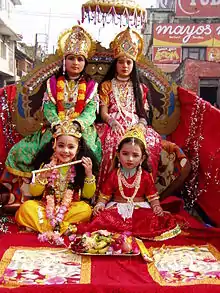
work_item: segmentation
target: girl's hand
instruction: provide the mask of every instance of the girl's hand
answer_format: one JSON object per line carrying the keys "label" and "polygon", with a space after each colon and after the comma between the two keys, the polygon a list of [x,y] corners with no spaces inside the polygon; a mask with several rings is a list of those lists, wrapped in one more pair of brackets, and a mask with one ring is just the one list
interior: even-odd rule
{"label": "girl's hand", "polygon": [[108,123],[110,126],[113,132],[115,132],[122,136],[124,135],[124,130],[120,123],[115,119],[111,118],[108,120]]}
{"label": "girl's hand", "polygon": [[88,157],[82,157],[82,164],[85,169],[85,173],[86,177],[92,178],[92,160]]}
{"label": "girl's hand", "polygon": [[159,204],[154,204],[156,205],[152,205],[153,212],[158,216],[163,216],[164,214],[164,212],[162,208]]}
{"label": "girl's hand", "polygon": [[95,216],[99,214],[99,213],[105,209],[105,204],[101,202],[100,202],[96,204],[93,210],[93,213]]}

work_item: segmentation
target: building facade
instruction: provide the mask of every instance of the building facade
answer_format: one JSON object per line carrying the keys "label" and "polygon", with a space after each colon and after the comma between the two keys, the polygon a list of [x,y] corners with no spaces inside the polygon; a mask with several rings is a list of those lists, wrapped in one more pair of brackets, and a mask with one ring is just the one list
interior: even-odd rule
{"label": "building facade", "polygon": [[[220,0],[158,0],[158,8],[151,8],[147,10],[148,18],[148,24],[145,33],[145,51],[147,56],[159,67],[166,73],[170,73],[177,82],[196,92],[207,99],[207,94],[211,92],[214,96],[214,100],[217,100],[218,87],[219,87],[220,74],[218,69],[220,65]],[[193,72],[199,68],[192,78]],[[210,89],[204,91],[204,86]],[[205,70],[206,66],[209,70]],[[190,74],[189,68],[192,70]]]}
{"label": "building facade", "polygon": [[21,78],[25,76],[33,69],[34,65],[34,47],[27,46],[25,43],[18,42],[16,43],[15,52],[16,71],[16,81],[19,81]]}
{"label": "building facade", "polygon": [[21,5],[21,0],[0,0],[0,88],[5,84],[12,83],[16,81],[16,70],[15,53],[16,41],[20,40],[19,34],[17,36],[16,29],[13,24],[12,13],[16,5]]}

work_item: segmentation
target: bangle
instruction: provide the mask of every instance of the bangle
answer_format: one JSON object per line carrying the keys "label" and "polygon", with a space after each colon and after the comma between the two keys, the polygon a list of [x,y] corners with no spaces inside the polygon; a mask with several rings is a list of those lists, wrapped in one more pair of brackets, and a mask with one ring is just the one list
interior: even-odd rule
{"label": "bangle", "polygon": [[147,127],[147,125],[148,125],[146,120],[144,118],[140,118],[139,121],[140,124],[143,124],[143,126]]}
{"label": "bangle", "polygon": [[101,202],[98,202],[96,205],[96,207],[102,206],[105,207],[105,203]]}
{"label": "bangle", "polygon": [[46,179],[40,179],[38,176],[36,179],[37,183],[38,183],[44,186],[48,184],[48,180]]}
{"label": "bangle", "polygon": [[158,193],[155,193],[155,194],[147,196],[148,203],[149,202],[150,202],[154,200],[158,200],[157,199],[159,200],[159,196]]}
{"label": "bangle", "polygon": [[151,202],[155,200],[159,200],[159,196],[156,196],[153,198],[148,199],[148,202]]}
{"label": "bangle", "polygon": [[109,201],[111,198],[111,196],[105,195],[101,193],[100,192],[98,199],[99,200],[104,200]]}
{"label": "bangle", "polygon": [[85,177],[84,183],[89,184],[94,184],[96,180],[94,175],[92,175],[92,178]]}

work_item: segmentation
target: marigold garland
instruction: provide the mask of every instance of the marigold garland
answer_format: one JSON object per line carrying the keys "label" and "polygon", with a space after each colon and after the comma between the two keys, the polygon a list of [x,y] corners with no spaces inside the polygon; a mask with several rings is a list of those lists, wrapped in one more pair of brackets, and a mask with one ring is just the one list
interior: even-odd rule
{"label": "marigold garland", "polygon": [[[56,99],[57,105],[58,115],[61,120],[63,120],[65,117],[64,97],[65,82],[65,78],[64,76],[60,76],[57,81],[56,90],[57,88],[57,95]],[[75,111],[71,116],[70,118],[73,119],[79,116],[84,109],[85,105],[86,95],[86,87],[87,85],[85,79],[81,79],[79,82],[78,89],[78,94],[77,101],[75,107]]]}

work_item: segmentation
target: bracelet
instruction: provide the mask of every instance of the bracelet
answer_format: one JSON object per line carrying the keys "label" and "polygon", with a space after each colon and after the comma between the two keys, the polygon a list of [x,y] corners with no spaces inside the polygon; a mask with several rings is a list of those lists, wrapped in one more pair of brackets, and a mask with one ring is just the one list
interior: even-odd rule
{"label": "bracelet", "polygon": [[96,181],[95,177],[96,176],[92,175],[92,178],[85,177],[84,183],[89,184],[94,184]]}
{"label": "bracelet", "polygon": [[158,204],[155,204],[150,207],[155,208],[157,207],[161,208],[161,206],[158,202]]}
{"label": "bracelet", "polygon": [[151,201],[155,199],[159,199],[160,198],[157,192],[156,193],[146,196],[148,201]]}
{"label": "bracelet", "polygon": [[159,196],[156,196],[153,198],[148,199],[149,202],[151,202],[155,200],[159,200]]}
{"label": "bracelet", "polygon": [[98,202],[96,205],[96,207],[102,206],[105,207],[105,203],[101,202]]}
{"label": "bracelet", "polygon": [[48,180],[46,179],[40,179],[38,176],[36,179],[37,183],[38,183],[44,186],[48,184]]}
{"label": "bracelet", "polygon": [[111,196],[105,195],[100,192],[98,199],[99,200],[104,200],[109,201],[111,198]]}
{"label": "bracelet", "polygon": [[148,125],[147,121],[143,118],[140,118],[139,121],[140,124],[143,124],[143,126],[147,127]]}

